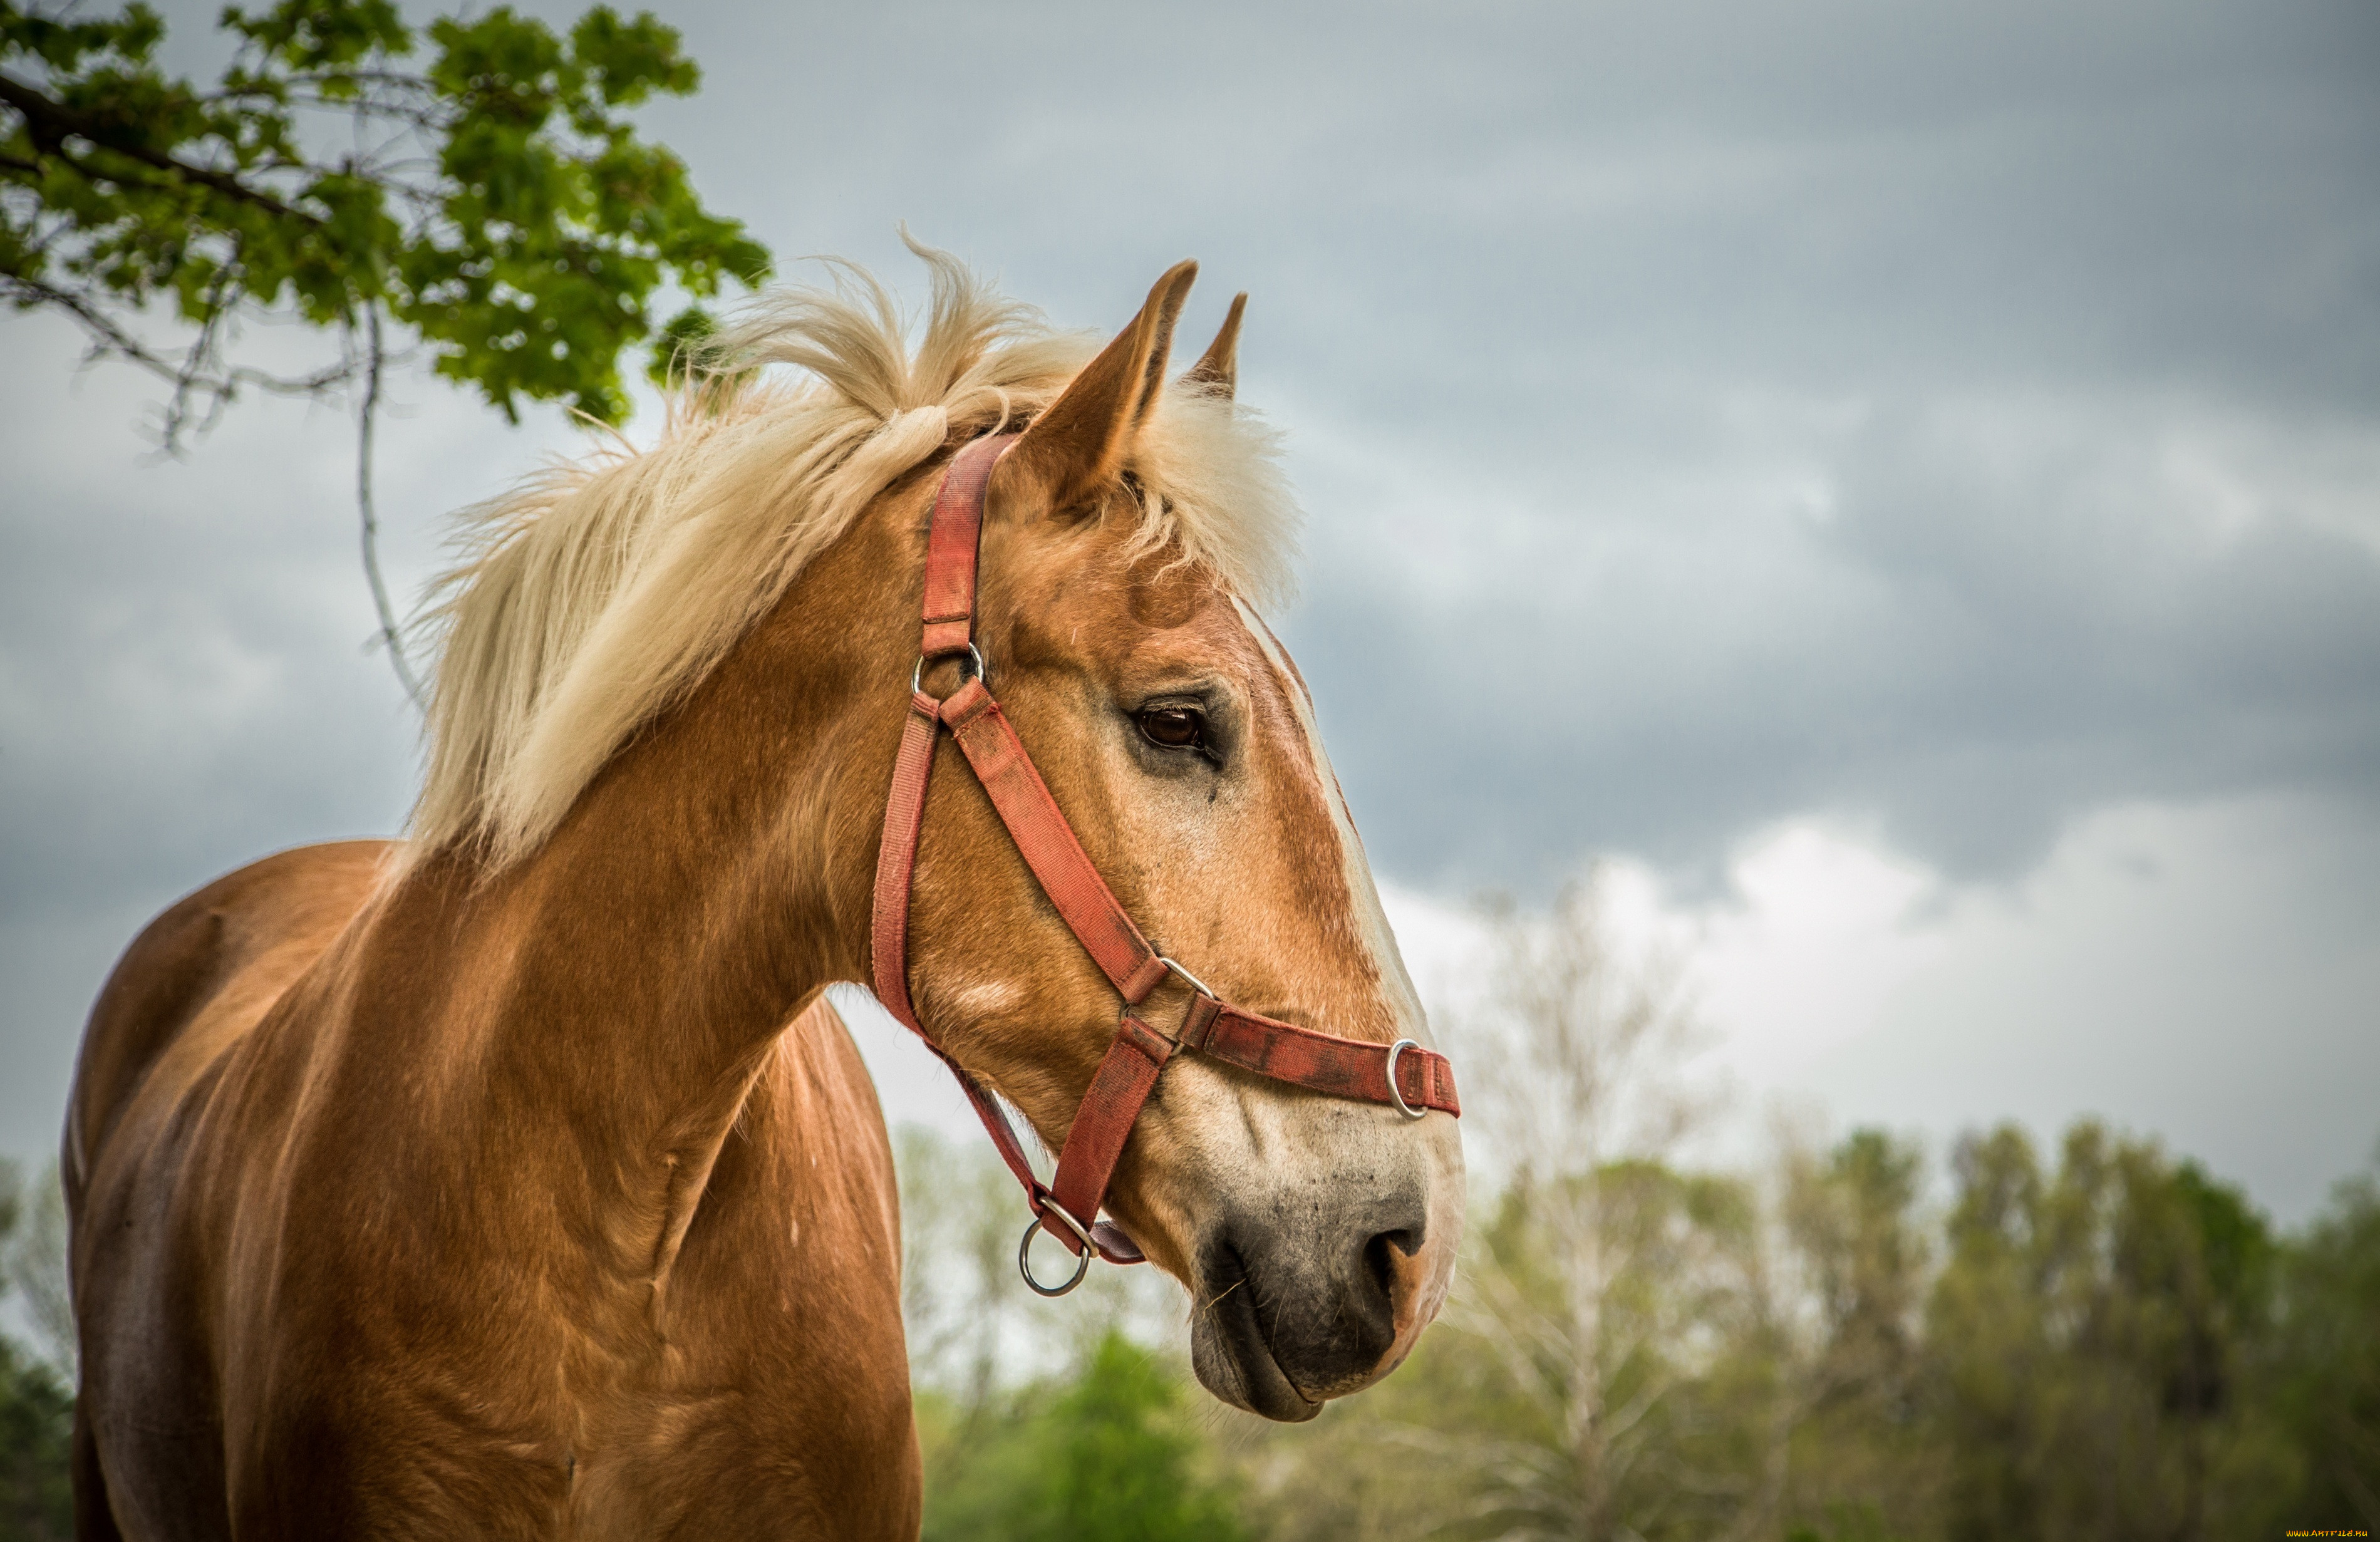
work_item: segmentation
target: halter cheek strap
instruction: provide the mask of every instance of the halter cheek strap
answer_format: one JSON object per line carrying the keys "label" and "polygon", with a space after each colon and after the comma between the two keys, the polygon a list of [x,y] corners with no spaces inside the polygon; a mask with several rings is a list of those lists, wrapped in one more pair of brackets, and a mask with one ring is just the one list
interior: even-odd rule
{"label": "halter cheek strap", "polygon": [[[874,889],[871,947],[875,990],[881,1003],[950,1065],[1006,1163],[1026,1192],[1035,1218],[1020,1245],[1020,1266],[1036,1228],[1048,1231],[1080,1259],[1072,1281],[1046,1288],[1025,1268],[1027,1283],[1046,1294],[1061,1294],[1079,1282],[1093,1250],[1115,1264],[1144,1261],[1137,1245],[1099,1212],[1122,1150],[1166,1062],[1191,1050],[1269,1078],[1335,1096],[1390,1105],[1416,1119],[1434,1109],[1460,1116],[1450,1062],[1409,1039],[1388,1045],[1326,1035],[1227,1004],[1178,965],[1157,953],[1100,878],[989,686],[972,636],[983,502],[992,467],[1016,435],[974,441],[953,460],[937,496],[929,532],[918,680],[931,661],[965,656],[968,672],[958,690],[940,700],[914,686],[892,775]],[[907,936],[914,873],[935,750],[948,730],[1043,892],[1124,1003],[1118,1028],[1071,1123],[1051,1184],[1039,1182],[1007,1116],[987,1088],[938,1045],[917,1016],[907,986]],[[1179,975],[1195,994],[1178,1037],[1162,1035],[1132,1013],[1170,973]]]}

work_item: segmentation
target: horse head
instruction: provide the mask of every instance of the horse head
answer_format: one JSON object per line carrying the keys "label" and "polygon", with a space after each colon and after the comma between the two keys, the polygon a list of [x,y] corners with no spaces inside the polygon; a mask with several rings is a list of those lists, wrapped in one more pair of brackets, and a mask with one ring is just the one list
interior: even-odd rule
{"label": "horse head", "polygon": [[[1287,1025],[1383,1048],[1427,1034],[1295,666],[1248,601],[1168,534],[1157,436],[1176,461],[1231,415],[1240,303],[1189,375],[1165,382],[1170,339],[1196,268],[1185,262],[1160,278],[1138,316],[1038,413],[992,469],[983,496],[974,660],[930,661],[919,677],[928,698],[949,698],[980,666],[1083,849],[1155,952],[1175,965],[1133,1011],[1161,1036],[1175,1033],[1208,991]],[[1106,1191],[1107,1210],[1145,1254],[1191,1292],[1193,1362],[1200,1380],[1220,1399],[1278,1420],[1313,1417],[1324,1401],[1367,1387],[1400,1363],[1443,1301],[1463,1223],[1463,1158],[1454,1119],[1283,1083],[1207,1055],[1183,1052],[1164,1062]],[[1063,1142],[1119,1027],[1119,990],[1088,954],[945,739],[911,879],[905,976],[917,1019],[942,1053],[1017,1106],[1053,1150]]]}

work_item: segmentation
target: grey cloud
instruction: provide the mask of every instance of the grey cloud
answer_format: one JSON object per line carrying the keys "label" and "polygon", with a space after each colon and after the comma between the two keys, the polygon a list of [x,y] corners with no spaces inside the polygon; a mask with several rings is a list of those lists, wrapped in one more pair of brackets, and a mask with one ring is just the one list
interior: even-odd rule
{"label": "grey cloud", "polygon": [[[1625,517],[1585,529],[1560,560],[1484,576],[1449,598],[1345,531],[1317,555],[1314,593],[1292,629],[1376,853],[1394,868],[1452,882],[1541,883],[1570,869],[1581,850],[1618,847],[1706,866],[1750,825],[1815,807],[1871,819],[1909,849],[1969,876],[2009,877],[2037,857],[2066,820],[2108,798],[2205,796],[2265,786],[2325,786],[2371,798],[2380,786],[2380,565],[2370,542],[2265,507],[2219,508],[2162,466],[2170,440],[2199,443],[2216,434],[2178,416],[2119,407],[1996,424],[1994,403],[1878,414],[1761,497],[1727,487],[1684,494],[1706,504],[1652,533]],[[1582,497],[1662,503],[1662,492],[1588,481]],[[1819,513],[1793,508],[1796,483],[1826,490]]]}

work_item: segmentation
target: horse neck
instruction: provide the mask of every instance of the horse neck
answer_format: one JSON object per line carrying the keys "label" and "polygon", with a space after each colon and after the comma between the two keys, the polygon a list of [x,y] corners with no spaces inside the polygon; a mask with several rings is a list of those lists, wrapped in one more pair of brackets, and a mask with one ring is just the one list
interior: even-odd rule
{"label": "horse neck", "polygon": [[395,897],[386,938],[392,954],[417,948],[411,977],[438,980],[456,1095],[481,1104],[493,1145],[541,1138],[577,1147],[561,1160],[586,1178],[588,1203],[630,1249],[642,1248],[658,1183],[673,1210],[689,1181],[696,1191],[760,1067],[800,1007],[830,981],[860,977],[867,945],[875,825],[859,811],[880,801],[899,728],[915,622],[904,623],[896,527],[872,519],[822,555],[692,695],[623,749],[539,851],[492,879],[454,856],[428,861]]}

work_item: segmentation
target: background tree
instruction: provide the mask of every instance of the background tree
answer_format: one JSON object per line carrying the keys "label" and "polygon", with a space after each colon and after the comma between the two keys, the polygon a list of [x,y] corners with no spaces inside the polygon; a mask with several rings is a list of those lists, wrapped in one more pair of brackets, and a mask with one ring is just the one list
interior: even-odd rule
{"label": "background tree", "polygon": [[1712,1487],[1707,1475],[1679,1472],[1671,1394],[1695,1369],[1680,1350],[1719,1317],[1742,1314],[1752,1220],[1744,1195],[1724,1180],[1683,1177],[1667,1164],[1707,1111],[1680,1075],[1696,1030],[1681,974],[1671,960],[1622,961],[1617,954],[1597,880],[1567,890],[1542,919],[1507,913],[1498,926],[1497,992],[1484,1019],[1464,1028],[1498,1147],[1514,1172],[1445,1317],[1495,1357],[1505,1393],[1532,1412],[1508,1435],[1455,1436],[1442,1454],[1475,1464],[1483,1481],[1473,1503],[1513,1536],[1614,1536],[1645,1530],[1653,1510],[1676,1511],[1680,1490]]}
{"label": "background tree", "polygon": [[[657,93],[690,95],[700,79],[674,32],[650,15],[591,8],[563,34],[506,6],[431,23],[424,42],[390,0],[291,0],[254,12],[231,5],[220,18],[232,57],[211,87],[167,75],[157,62],[164,23],[144,4],[106,18],[0,2],[0,290],[15,307],[71,317],[90,338],[90,358],[127,359],[170,388],[156,431],[162,446],[177,452],[246,390],[347,398],[358,415],[358,502],[364,559],[389,657],[409,694],[420,699],[377,561],[370,464],[373,428],[390,360],[415,348],[515,421],[524,403],[552,401],[607,424],[626,414],[620,355],[660,332],[651,367],[665,370],[679,344],[710,329],[698,300],[769,274],[770,254],[735,222],[707,211],[673,154],[640,139],[623,114]],[[290,320],[336,335],[337,357],[312,369],[280,370],[248,357],[243,322]],[[672,287],[692,301],[657,330],[651,308]],[[177,341],[152,341],[163,322]]]}
{"label": "background tree", "polygon": [[[1098,1472],[1111,1423],[1126,1447],[1142,1435],[1203,1452],[1204,1443],[1187,1429],[1173,1383],[1157,1364],[1179,1365],[1188,1351],[1178,1289],[1154,1269],[1095,1269],[1079,1289],[1061,1301],[1044,1300],[1024,1289],[1015,1255],[1025,1215],[1014,1178],[986,1140],[951,1144],[930,1129],[912,1125],[896,1132],[895,1147],[902,1197],[904,1317],[929,1497],[929,1536],[1002,1536],[1049,1495],[1025,1480],[1069,1451]],[[1085,1378],[1106,1378],[1089,1404],[1065,1402]],[[1112,1358],[1129,1350],[1129,1366]]]}
{"label": "background tree", "polygon": [[1928,1304],[1927,1330],[1937,1381],[1937,1436],[1951,1463],[1943,1532],[1949,1538],[2172,1539],[2258,1535],[2267,1526],[2314,1524],[2297,1508],[2301,1475],[2267,1396],[2244,1394],[2243,1378],[2269,1319],[2277,1241],[2240,1194],[2146,1142],[2116,1138],[2086,1120],[2068,1131],[2056,1172],[2045,1172],[2027,1135],[2010,1125],[1963,1142],[1953,1159],[1958,1195],[1949,1223],[1949,1261]]}
{"label": "background tree", "polygon": [[15,1162],[0,1160],[0,1308],[21,1306],[46,1353],[32,1353],[6,1333],[0,1333],[0,1542],[63,1542],[73,1534],[68,1455],[73,1415],[71,1325],[61,1335],[54,1316],[65,1298],[63,1207],[55,1167],[28,1185]]}
{"label": "background tree", "polygon": [[30,1328],[39,1359],[65,1383],[73,1384],[78,1359],[77,1336],[68,1285],[67,1215],[58,1163],[53,1159],[34,1179],[21,1183],[15,1164],[0,1160],[0,1299],[14,1298]]}
{"label": "background tree", "polygon": [[1247,1536],[1231,1482],[1220,1474],[1179,1380],[1143,1346],[1111,1330],[1087,1345],[1066,1377],[1034,1384],[1008,1397],[998,1426],[959,1463],[940,1463],[929,1483],[923,1536],[927,1542],[1068,1542],[1095,1537],[1124,1542],[1232,1542]]}
{"label": "background tree", "polygon": [[1758,1187],[1738,1176],[1682,1170],[1685,1143],[1711,1110],[1687,1065],[1697,1034],[1690,996],[1673,958],[1632,955],[1616,943],[1598,881],[1565,892],[1548,916],[1503,911],[1494,925],[1493,994],[1449,1034],[1464,1073],[1475,1184],[1501,1170],[1500,1189],[1480,1194],[1452,1297],[1407,1365],[1380,1387],[1299,1429],[1250,1432],[1252,1482],[1285,1537],[1773,1538],[1774,1466],[1767,1456],[1785,1342]]}
{"label": "background tree", "polygon": [[1927,1418],[1928,1367],[1923,1315],[1935,1249],[1921,1202],[1924,1160],[1916,1145],[1876,1129],[1856,1130],[1822,1157],[1790,1147],[1782,1154],[1782,1230],[1814,1323],[1781,1411],[1790,1427],[1771,1452],[1786,1463],[1784,1509],[1800,1517],[1826,1517],[1827,1528],[1807,1523],[1793,1534],[1794,1542],[1815,1542],[1829,1535],[1915,1536],[1938,1511],[1942,1463]]}
{"label": "background tree", "polygon": [[2278,1413],[2303,1463],[2301,1493],[2291,1511],[2294,1524],[2380,1531],[2380,1173],[2366,1172],[2342,1183],[2298,1245],[2283,1250],[2278,1268],[2277,1330],[2253,1388]]}

